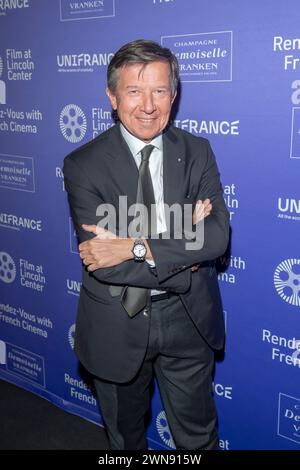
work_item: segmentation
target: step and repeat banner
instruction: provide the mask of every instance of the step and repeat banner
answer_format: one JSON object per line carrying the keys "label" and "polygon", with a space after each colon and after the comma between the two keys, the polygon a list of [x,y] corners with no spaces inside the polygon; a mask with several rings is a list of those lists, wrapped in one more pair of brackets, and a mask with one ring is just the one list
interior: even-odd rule
{"label": "step and repeat banner", "polygon": [[[300,449],[300,86],[299,0],[257,0],[245,1],[231,0],[1,0],[0,5],[0,291],[0,377],[41,396],[68,411],[101,425],[101,419],[89,377],[79,364],[73,351],[76,310],[81,283],[81,264],[64,188],[62,168],[63,158],[75,148],[92,139],[113,125],[110,106],[105,94],[106,68],[114,53],[123,43],[140,38],[153,39],[172,50],[179,59],[181,78],[180,102],[173,124],[192,133],[209,139],[215,152],[221,173],[225,200],[230,211],[232,232],[230,250],[219,261],[227,339],[225,355],[217,361],[214,388],[219,415],[220,443],[222,449]],[[154,391],[148,437],[151,449],[170,449],[174,446],[157,387]]]}

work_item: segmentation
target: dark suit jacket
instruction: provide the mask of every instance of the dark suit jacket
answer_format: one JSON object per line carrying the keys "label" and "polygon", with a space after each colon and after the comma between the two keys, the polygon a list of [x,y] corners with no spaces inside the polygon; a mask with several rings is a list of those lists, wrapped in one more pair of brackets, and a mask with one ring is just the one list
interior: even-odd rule
{"label": "dark suit jacket", "polygon": [[[200,333],[212,348],[218,349],[223,346],[224,334],[223,314],[214,260],[225,252],[229,234],[228,213],[223,198],[217,165],[208,141],[171,126],[163,135],[163,158],[164,202],[170,205],[176,202],[182,205],[200,199],[211,198],[213,209],[211,215],[204,220],[204,244],[201,250],[185,250],[185,239],[148,239],[157,269],[151,269],[148,264],[129,260],[111,268],[102,268],[90,274],[83,265],[83,283],[79,300],[75,340],[75,351],[83,365],[93,374],[107,380],[121,383],[128,381],[135,375],[144,357],[148,340],[149,322],[141,313],[130,319],[120,302],[120,297],[111,297],[109,285],[129,285],[168,290],[179,294],[186,309]],[[110,203],[118,209],[120,195],[128,195],[128,206],[136,202],[138,171],[135,162],[117,124],[92,141],[79,148],[65,158],[63,171],[72,217],[80,243],[95,236],[81,229],[81,224],[96,224],[100,218],[96,216],[96,210],[100,203]],[[190,267],[198,263],[200,269],[192,274]]]}

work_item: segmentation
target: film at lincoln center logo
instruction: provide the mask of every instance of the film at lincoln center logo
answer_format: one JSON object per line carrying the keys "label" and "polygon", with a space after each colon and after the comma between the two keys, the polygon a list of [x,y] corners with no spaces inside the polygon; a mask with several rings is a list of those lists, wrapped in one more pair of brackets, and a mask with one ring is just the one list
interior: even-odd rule
{"label": "film at lincoln center logo", "polygon": [[277,267],[274,274],[274,282],[277,292],[282,299],[288,303],[292,305],[300,307],[300,259],[288,259],[281,262]]}
{"label": "film at lincoln center logo", "polygon": [[170,431],[167,421],[165,412],[161,411],[157,416],[156,421],[156,426],[158,433],[160,436],[163,442],[168,446],[175,449],[175,445],[172,437]]}
{"label": "film at lincoln center logo", "polygon": [[16,274],[16,267],[15,263],[13,259],[8,253],[4,252],[0,252],[0,278],[3,282],[7,283],[11,283],[15,280]]}
{"label": "film at lincoln center logo", "polygon": [[62,110],[60,114],[59,125],[60,123],[60,129],[63,135],[66,140],[72,143],[76,143],[81,141],[84,137],[86,132],[87,126],[87,120],[85,115],[81,108],[75,104],[67,104]]}
{"label": "film at lincoln center logo", "polygon": [[6,86],[5,82],[1,79],[3,72],[3,60],[1,56],[0,57],[0,104],[6,104]]}

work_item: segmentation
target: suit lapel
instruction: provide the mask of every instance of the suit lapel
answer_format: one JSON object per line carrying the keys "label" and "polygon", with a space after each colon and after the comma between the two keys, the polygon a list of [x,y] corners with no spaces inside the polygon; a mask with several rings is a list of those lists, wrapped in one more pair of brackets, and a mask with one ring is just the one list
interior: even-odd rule
{"label": "suit lapel", "polygon": [[163,136],[163,175],[164,197],[164,203],[170,205],[176,202],[181,202],[183,187],[185,167],[185,150],[182,141],[180,141],[170,127]]}
{"label": "suit lapel", "polygon": [[121,134],[119,122],[112,129],[108,141],[107,154],[113,159],[111,163],[117,178],[121,190],[119,195],[127,195],[128,199],[128,206],[135,204],[136,200],[138,177],[138,169],[128,146]]}

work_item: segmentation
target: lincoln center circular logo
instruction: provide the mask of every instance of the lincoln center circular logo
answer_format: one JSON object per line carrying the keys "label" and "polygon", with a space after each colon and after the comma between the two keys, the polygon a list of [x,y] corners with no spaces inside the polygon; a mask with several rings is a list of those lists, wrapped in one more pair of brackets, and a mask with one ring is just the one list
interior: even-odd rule
{"label": "lincoln center circular logo", "polygon": [[70,328],[69,327],[68,336],[68,340],[70,345],[72,349],[74,349],[74,345],[75,341],[74,337],[75,333],[75,324],[72,324]]}
{"label": "lincoln center circular logo", "polygon": [[75,143],[80,142],[83,138],[86,132],[87,126],[87,122],[86,117],[84,113],[80,107],[74,104],[70,104],[65,106],[61,112],[60,117],[60,128],[62,133],[66,140],[70,142]]}
{"label": "lincoln center circular logo", "polygon": [[4,252],[0,252],[0,278],[3,282],[8,283],[12,283],[14,280],[16,276],[16,268],[15,263],[11,256],[8,253]]}
{"label": "lincoln center circular logo", "polygon": [[171,435],[167,421],[166,416],[164,411],[161,411],[158,415],[156,419],[156,427],[159,434],[161,438],[165,444],[172,448],[175,448],[175,444]]}
{"label": "lincoln center circular logo", "polygon": [[287,259],[280,263],[277,267],[274,274],[274,281],[275,287],[278,293],[283,300],[292,305],[300,307],[300,259]]}
{"label": "lincoln center circular logo", "polygon": [[0,78],[1,78],[3,71],[3,61],[1,55],[0,57]]}

